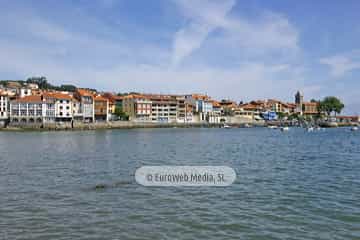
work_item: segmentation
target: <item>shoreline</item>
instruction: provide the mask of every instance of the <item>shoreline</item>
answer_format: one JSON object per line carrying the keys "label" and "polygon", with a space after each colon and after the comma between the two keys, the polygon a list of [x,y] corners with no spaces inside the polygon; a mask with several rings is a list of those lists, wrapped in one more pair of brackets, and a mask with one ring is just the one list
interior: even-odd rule
{"label": "shoreline", "polygon": [[[0,128],[0,131],[11,131],[15,132],[36,131],[86,131],[95,130],[118,129],[130,129],[153,128],[220,128],[225,125],[222,123],[141,123],[125,121],[119,121],[115,122],[108,122],[86,123],[74,123],[72,126],[71,123],[58,123],[46,124],[18,125],[10,124],[6,127]],[[247,123],[227,123],[227,125],[233,128],[253,128],[251,127],[285,126],[300,127],[294,125],[279,123],[281,122],[249,122]],[[344,127],[359,126],[355,123],[337,123],[337,126],[329,125],[323,125],[320,127],[329,128]]]}

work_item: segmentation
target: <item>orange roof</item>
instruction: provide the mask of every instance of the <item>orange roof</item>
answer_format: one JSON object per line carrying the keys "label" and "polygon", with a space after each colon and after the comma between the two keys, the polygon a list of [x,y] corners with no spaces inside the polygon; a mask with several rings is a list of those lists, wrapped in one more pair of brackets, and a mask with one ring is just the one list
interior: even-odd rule
{"label": "orange roof", "polygon": [[217,101],[213,100],[212,103],[213,107],[221,107],[220,103]]}
{"label": "orange roof", "polygon": [[116,100],[120,100],[124,99],[124,96],[118,96],[116,95],[112,97]]}
{"label": "orange roof", "polygon": [[29,95],[31,96],[26,96],[22,98],[19,98],[14,101],[18,102],[22,102],[24,103],[33,102],[38,103],[42,102],[42,97],[38,95]]}
{"label": "orange roof", "polygon": [[145,98],[145,96],[140,94],[130,94],[122,97],[124,98],[122,99],[130,99],[141,98]]}
{"label": "orange roof", "polygon": [[245,109],[246,110],[254,110],[258,109],[258,106],[257,106],[253,104],[249,103],[247,104],[243,104],[238,107]]}
{"label": "orange roof", "polygon": [[50,98],[61,99],[71,100],[72,99],[72,95],[71,97],[70,95],[57,92],[44,92],[43,95],[46,99],[46,97]]}
{"label": "orange roof", "polygon": [[192,98],[196,99],[197,100],[208,100],[211,98],[209,96],[201,94],[191,94]]}
{"label": "orange roof", "polygon": [[97,101],[108,101],[108,99],[103,97],[104,96],[97,95],[95,97],[94,95],[94,100]]}
{"label": "orange roof", "polygon": [[83,89],[77,89],[77,92],[82,96],[89,96],[93,97],[93,95],[89,90]]}

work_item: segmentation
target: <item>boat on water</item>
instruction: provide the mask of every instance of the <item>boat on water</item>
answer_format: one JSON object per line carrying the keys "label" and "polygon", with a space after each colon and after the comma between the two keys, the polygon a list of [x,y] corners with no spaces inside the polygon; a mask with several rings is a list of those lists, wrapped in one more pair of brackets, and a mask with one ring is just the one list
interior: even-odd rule
{"label": "boat on water", "polygon": [[270,129],[277,129],[279,127],[272,125],[267,127]]}
{"label": "boat on water", "polygon": [[313,132],[314,131],[314,127],[308,127],[307,130],[307,132]]}
{"label": "boat on water", "polygon": [[352,126],[354,127],[351,127],[351,131],[358,131],[360,129],[356,126]]}
{"label": "boat on water", "polygon": [[289,127],[281,127],[281,129],[279,130],[284,131],[289,131]]}
{"label": "boat on water", "polygon": [[232,127],[226,124],[225,125],[224,123],[223,128],[228,129]]}

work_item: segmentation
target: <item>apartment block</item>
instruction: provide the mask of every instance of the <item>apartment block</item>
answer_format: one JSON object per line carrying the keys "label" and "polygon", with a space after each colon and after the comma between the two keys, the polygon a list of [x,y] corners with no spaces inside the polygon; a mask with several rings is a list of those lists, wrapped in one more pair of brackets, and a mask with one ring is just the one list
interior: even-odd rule
{"label": "apartment block", "polygon": [[37,95],[31,95],[11,101],[10,106],[10,122],[17,123],[36,123],[55,122],[55,104],[54,100],[46,100],[43,96]]}

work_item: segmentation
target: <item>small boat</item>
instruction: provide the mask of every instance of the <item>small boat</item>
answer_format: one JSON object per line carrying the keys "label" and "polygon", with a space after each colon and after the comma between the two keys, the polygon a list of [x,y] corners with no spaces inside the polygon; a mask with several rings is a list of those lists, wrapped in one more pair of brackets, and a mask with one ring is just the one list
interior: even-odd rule
{"label": "small boat", "polygon": [[224,128],[228,129],[232,127],[226,124],[224,124],[223,127]]}
{"label": "small boat", "polygon": [[314,127],[308,127],[307,130],[307,132],[313,132],[314,131]]}
{"label": "small boat", "polygon": [[289,131],[289,127],[283,127],[279,130],[284,131]]}
{"label": "small boat", "polygon": [[277,129],[277,126],[272,125],[267,127],[270,129]]}
{"label": "small boat", "polygon": [[351,131],[358,131],[360,129],[356,126],[353,126],[351,129]]}

